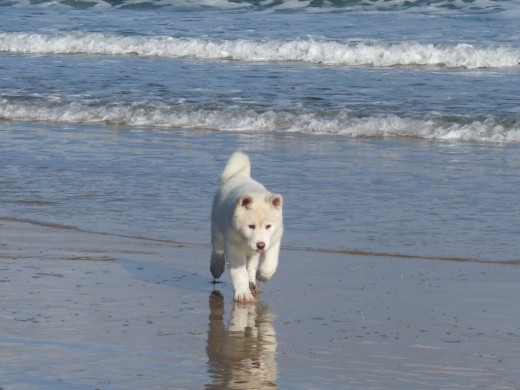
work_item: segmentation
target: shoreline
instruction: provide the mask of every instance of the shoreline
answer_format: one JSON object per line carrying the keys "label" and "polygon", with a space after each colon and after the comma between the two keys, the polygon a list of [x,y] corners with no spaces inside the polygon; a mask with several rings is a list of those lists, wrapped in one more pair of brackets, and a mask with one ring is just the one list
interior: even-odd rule
{"label": "shoreline", "polygon": [[[367,251],[354,249],[341,249],[283,246],[283,251],[305,252],[325,254],[333,254],[350,256],[373,257],[380,257],[413,260],[425,260],[455,262],[463,262],[489,264],[516,265],[520,265],[520,259],[501,260],[489,259],[482,259],[466,257],[449,257],[386,252]],[[116,237],[122,239],[137,240],[147,242],[163,243],[172,247],[199,248],[211,248],[210,244],[197,243],[193,242],[186,242],[138,236],[96,231],[78,228],[74,226],[55,223],[48,223],[35,220],[4,216],[0,215],[0,221],[28,224],[48,228],[74,231],[80,233],[112,237]]]}
{"label": "shoreline", "polygon": [[305,389],[348,388],[402,389],[475,388],[519,389],[520,323],[517,299],[520,268],[501,264],[401,259],[340,253],[328,253],[291,249],[282,251],[280,268],[271,282],[260,285],[262,292],[257,304],[241,305],[232,303],[232,288],[227,274],[214,286],[209,271],[209,246],[184,246],[174,242],[154,241],[47,226],[1,218],[0,315],[2,327],[0,338],[0,386],[4,389],[124,389],[133,388],[168,389],[174,387],[217,389],[234,388],[245,381],[253,388]]}

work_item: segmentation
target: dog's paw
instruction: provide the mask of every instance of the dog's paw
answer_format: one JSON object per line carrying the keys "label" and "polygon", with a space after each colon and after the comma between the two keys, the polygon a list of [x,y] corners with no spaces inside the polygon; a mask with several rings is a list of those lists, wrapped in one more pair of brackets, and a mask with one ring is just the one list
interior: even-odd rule
{"label": "dog's paw", "polygon": [[245,292],[235,292],[234,297],[234,301],[240,303],[254,303],[255,301],[253,294],[249,291]]}
{"label": "dog's paw", "polygon": [[210,267],[210,271],[212,275],[215,279],[219,279],[220,277],[223,273],[225,269],[225,259],[223,253],[212,253]]}
{"label": "dog's paw", "polygon": [[224,268],[220,267],[214,267],[213,264],[211,264],[210,269],[211,274],[215,280],[220,278],[224,271]]}
{"label": "dog's paw", "polygon": [[260,294],[260,290],[256,284],[251,282],[249,282],[249,288],[252,295],[256,297],[257,296]]}
{"label": "dog's paw", "polygon": [[269,271],[259,269],[256,274],[256,278],[257,280],[262,282],[266,282],[269,280],[270,280],[274,273],[274,271],[271,272]]}

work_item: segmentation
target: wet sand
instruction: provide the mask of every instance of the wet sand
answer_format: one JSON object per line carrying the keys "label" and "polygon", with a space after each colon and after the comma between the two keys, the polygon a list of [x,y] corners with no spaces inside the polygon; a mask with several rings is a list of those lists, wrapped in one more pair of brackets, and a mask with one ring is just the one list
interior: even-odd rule
{"label": "wet sand", "polygon": [[392,257],[286,249],[282,250],[280,268],[272,281],[261,285],[262,293],[256,305],[234,305],[228,274],[220,284],[212,285],[209,273],[209,246],[187,244],[81,231],[71,228],[0,218],[0,386],[3,390],[18,389],[345,389],[520,389],[520,266],[514,264],[480,263]]}

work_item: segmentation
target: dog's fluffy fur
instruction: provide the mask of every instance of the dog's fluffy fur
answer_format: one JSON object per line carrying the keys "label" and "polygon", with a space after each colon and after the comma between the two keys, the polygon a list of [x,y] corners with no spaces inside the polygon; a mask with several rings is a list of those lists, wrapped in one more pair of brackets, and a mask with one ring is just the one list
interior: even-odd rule
{"label": "dog's fluffy fur", "polygon": [[224,271],[227,262],[234,290],[234,300],[240,302],[254,302],[254,296],[257,292],[257,281],[268,281],[276,271],[283,229],[282,206],[283,201],[281,195],[271,193],[261,184],[250,177],[250,165],[249,158],[244,153],[235,152],[228,161],[220,177],[220,187],[214,197],[211,216],[212,253],[210,269],[214,278],[218,279]]}

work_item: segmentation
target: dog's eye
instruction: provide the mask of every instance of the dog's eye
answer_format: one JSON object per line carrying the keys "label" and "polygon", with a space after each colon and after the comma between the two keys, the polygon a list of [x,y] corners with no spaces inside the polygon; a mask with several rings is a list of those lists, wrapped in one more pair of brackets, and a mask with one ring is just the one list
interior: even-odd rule
{"label": "dog's eye", "polygon": [[267,226],[266,224],[266,229],[270,229],[272,225],[268,224]]}
{"label": "dog's eye", "polygon": [[256,226],[253,224],[252,224],[248,226],[251,230],[254,230]]}

